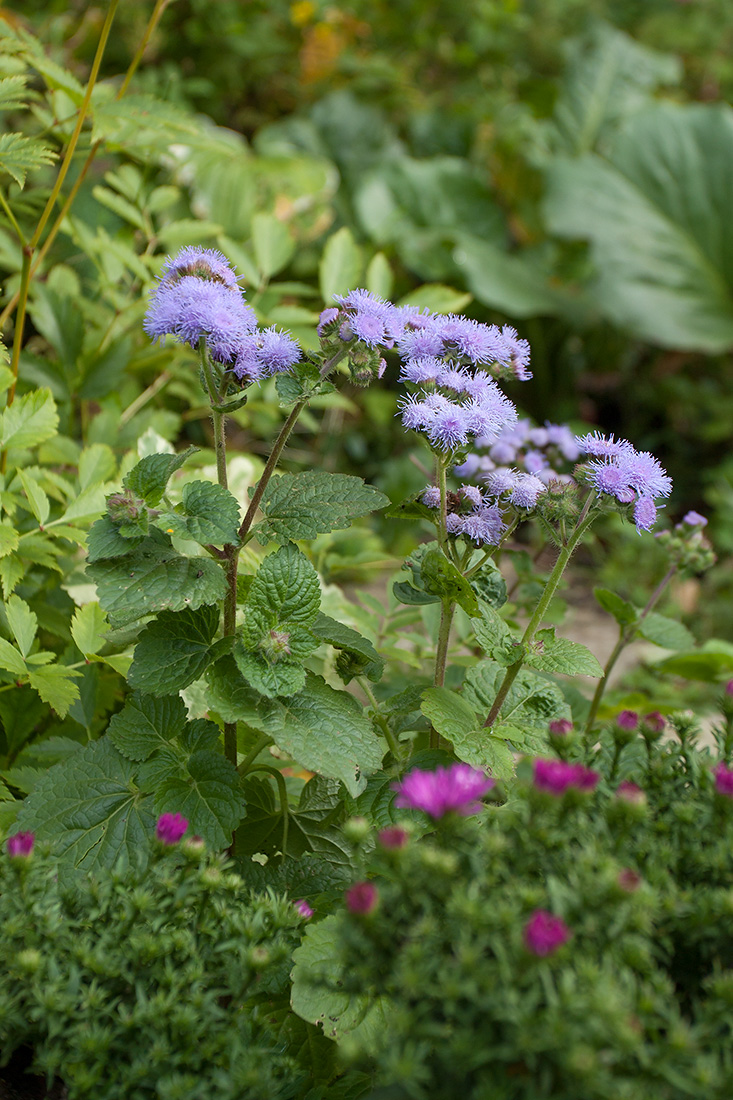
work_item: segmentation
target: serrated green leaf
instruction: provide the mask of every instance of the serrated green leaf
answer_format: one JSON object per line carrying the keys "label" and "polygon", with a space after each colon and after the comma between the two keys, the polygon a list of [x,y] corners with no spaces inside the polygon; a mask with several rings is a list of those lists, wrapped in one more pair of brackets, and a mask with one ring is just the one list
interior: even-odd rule
{"label": "serrated green leaf", "polygon": [[362,270],[362,255],[350,229],[344,226],[335,233],[327,240],[319,266],[319,283],[322,299],[328,306],[332,306],[335,294],[343,294],[356,287]]}
{"label": "serrated green leaf", "polygon": [[[269,698],[280,696],[289,696],[301,691],[305,683],[305,669],[302,664],[286,656],[275,663],[270,661],[262,654],[245,650],[239,641],[235,646],[233,652],[237,667],[248,684],[256,691]],[[310,652],[319,644],[312,638]],[[290,647],[292,635],[288,634],[287,643]],[[307,651],[302,656],[309,655]]]}
{"label": "serrated green leaf", "polygon": [[62,865],[89,870],[113,867],[119,860],[128,865],[135,865],[149,850],[155,826],[152,799],[139,792],[133,784],[135,765],[124,758],[106,737],[73,754],[69,760],[50,769],[23,804],[18,819],[19,828],[34,832],[39,840],[52,842]]}
{"label": "serrated green leaf", "polygon": [[126,701],[124,708],[110,719],[107,735],[118,751],[128,759],[139,762],[147,760],[155,751],[168,746],[170,741],[181,734],[185,727],[187,719],[185,706],[179,695],[156,698],[135,691]]}
{"label": "serrated green leaf", "polygon": [[461,695],[444,687],[427,688],[423,693],[420,708],[438,733],[452,741],[455,735],[472,731],[480,723],[475,710]]}
{"label": "serrated green leaf", "polygon": [[136,538],[128,538],[121,535],[117,526],[108,516],[103,516],[93,524],[88,533],[87,544],[88,562],[92,563],[103,560],[122,557],[132,553],[143,540],[142,534]]}
{"label": "serrated green leaf", "polygon": [[0,668],[7,670],[16,676],[25,676],[26,672],[26,664],[20,652],[6,639],[0,638]]}
{"label": "serrated green leaf", "polygon": [[309,627],[316,637],[341,651],[341,657],[337,660],[336,669],[344,683],[349,683],[354,676],[366,675],[371,681],[376,682],[381,678],[384,668],[384,661],[370,641],[353,629],[320,612]]}
{"label": "serrated green leaf", "polygon": [[594,587],[593,592],[594,596],[601,608],[613,616],[620,626],[627,626],[634,622],[638,615],[637,609],[629,602],[610,590],[602,587]]}
{"label": "serrated green leaf", "polygon": [[145,615],[167,610],[178,611],[187,608],[195,609],[204,604],[213,604],[224,598],[227,582],[221,567],[214,561],[201,557],[190,558],[182,556],[172,549],[164,535],[150,536],[142,540],[129,555],[123,558],[99,560],[87,566],[87,575],[97,586],[100,605],[107,613],[113,626],[123,625]]}
{"label": "serrated green leaf", "polygon": [[222,653],[210,644],[218,627],[220,615],[218,607],[205,605],[195,610],[186,609],[179,612],[162,611],[155,621],[148,624],[139,637],[128,676],[130,686],[157,696],[172,694],[186,687],[201,676],[210,663]]}
{"label": "serrated green leaf", "polygon": [[365,515],[388,504],[388,498],[353,475],[307,471],[297,474],[284,474],[270,481],[260,506],[266,518],[257,531],[262,540],[288,541],[315,538],[317,534],[349,527],[353,518]]}
{"label": "serrated green leaf", "polygon": [[97,602],[91,602],[77,608],[71,621],[70,628],[73,640],[85,657],[97,654],[105,643],[105,638],[110,628],[105,614]]}
{"label": "serrated green leaf", "polygon": [[33,50],[32,65],[44,78],[48,87],[53,90],[61,90],[66,93],[75,105],[79,106],[84,98],[84,88],[74,75],[40,51]]}
{"label": "serrated green leaf", "polygon": [[44,525],[48,519],[50,512],[50,502],[48,496],[35,479],[27,472],[21,469],[17,469],[17,474],[27,498],[30,509],[40,526]]}
{"label": "serrated green leaf", "polygon": [[302,943],[293,954],[294,963],[291,1005],[294,1012],[303,1019],[322,1028],[327,1037],[338,1041],[349,1035],[356,1039],[368,1049],[377,1049],[380,1039],[389,1028],[389,1008],[385,999],[334,992],[340,979],[341,939],[339,932],[340,916],[330,915],[323,920],[308,926]]}
{"label": "serrated green leaf", "polygon": [[78,671],[58,664],[51,664],[44,667],[40,667],[28,672],[29,683],[44,701],[62,718],[66,717],[71,706],[79,697],[79,689],[73,681],[81,675]]}
{"label": "serrated green leaf", "polygon": [[11,595],[5,606],[5,611],[10,629],[23,656],[27,658],[36,635],[38,622],[36,614],[31,610],[28,604],[16,595]]}
{"label": "serrated green leaf", "polygon": [[156,508],[164,494],[169,479],[175,471],[179,469],[198,448],[191,446],[179,454],[162,453],[145,456],[132,468],[123,481],[123,486],[142,498],[149,507]]}
{"label": "serrated green leaf", "polygon": [[265,213],[256,213],[252,219],[251,232],[255,259],[261,275],[266,281],[285,267],[295,251],[296,243],[285,224],[273,215]]}
{"label": "serrated green leaf", "polygon": [[0,79],[0,110],[15,109],[25,106],[24,99],[26,89],[27,79],[26,75],[13,75]]}
{"label": "serrated green leaf", "polygon": [[250,587],[245,604],[245,620],[241,635],[247,647],[259,645],[265,632],[280,624],[295,623],[308,626],[313,622],[320,608],[320,586],[317,573],[303,553],[292,543],[288,543],[266,557],[259,568]]}
{"label": "serrated green leaf", "polygon": [[[501,709],[499,717],[491,729],[492,734],[513,741],[513,731],[517,728],[523,732],[521,743],[516,744],[524,751],[541,751],[546,746],[549,722],[556,719],[570,717],[570,709],[558,684],[528,669],[521,669],[516,677]],[[505,668],[491,660],[484,660],[468,671],[463,688],[463,697],[480,717],[482,723],[489,714],[505,674]]]}
{"label": "serrated green leaf", "polygon": [[53,436],[58,428],[58,416],[55,403],[50,390],[46,388],[41,388],[22,395],[0,414],[0,447],[7,449],[17,449],[33,447]]}
{"label": "serrated green leaf", "polygon": [[105,493],[103,485],[97,484],[88,487],[80,492],[72,501],[59,519],[59,522],[69,523],[73,520],[78,521],[88,520],[103,513],[105,509]]}
{"label": "serrated green leaf", "polygon": [[654,612],[650,612],[643,618],[638,627],[637,632],[643,638],[663,648],[674,650],[683,650],[694,646],[695,639],[688,629],[678,621]]}
{"label": "serrated green leaf", "polygon": [[0,172],[6,173],[12,177],[20,188],[24,188],[27,172],[52,164],[58,155],[51,147],[46,145],[35,138],[26,137],[19,133],[6,133],[0,136]]}
{"label": "serrated green leaf", "polygon": [[525,662],[528,666],[548,673],[570,675],[583,675],[598,677],[603,675],[603,668],[588,648],[580,643],[574,642],[564,638],[555,637],[554,627],[537,631],[533,641],[527,648]]}
{"label": "serrated green leaf", "polygon": [[0,583],[2,584],[3,596],[7,600],[25,573],[26,565],[16,556],[0,557]]}
{"label": "serrated green leaf", "polygon": [[187,763],[185,777],[172,777],[164,781],[155,795],[156,808],[160,812],[181,813],[188,821],[192,834],[198,834],[210,845],[220,848],[230,845],[234,831],[244,815],[245,809],[238,773],[231,763],[223,757],[207,750],[193,752]]}
{"label": "serrated green leaf", "polygon": [[488,656],[493,656],[494,651],[498,649],[503,650],[512,645],[516,640],[504,621],[495,609],[490,605],[482,602],[479,608],[480,616],[472,620],[472,626],[479,644]]}
{"label": "serrated green leaf", "polygon": [[464,762],[488,772],[497,779],[508,779],[513,773],[514,767],[512,750],[502,735],[481,726],[481,721],[473,707],[464,697],[446,688],[428,688],[423,693],[421,710],[437,731],[451,742],[458,757]]}
{"label": "serrated green leaf", "polygon": [[92,141],[105,140],[109,143],[138,149],[153,147],[156,151],[175,142],[183,142],[200,133],[200,125],[192,113],[152,95],[127,93],[123,98],[117,98],[110,86],[97,85],[92,99],[93,111]]}
{"label": "serrated green leaf", "polygon": [[479,606],[475,595],[469,583],[439,548],[431,548],[423,556],[421,566],[421,576],[426,592],[457,603],[470,615],[478,615]]}
{"label": "serrated green leaf", "polygon": [[191,539],[203,545],[211,544],[219,546],[237,543],[240,518],[240,509],[235,497],[226,488],[210,482],[196,481],[185,485],[182,492],[181,511],[162,513],[155,522],[160,529],[179,537]]}
{"label": "serrated green leaf", "polygon": [[359,703],[347,692],[335,690],[308,671],[304,690],[289,699],[266,699],[251,690],[240,676],[233,660],[225,658],[207,671],[211,707],[226,721],[242,721],[272,737],[276,744],[308,770],[342,780],[354,797],[364,788],[366,777],[381,765],[383,749]]}
{"label": "serrated green leaf", "polygon": [[11,553],[18,547],[19,539],[18,533],[9,521],[3,520],[0,524],[0,558],[4,557]]}
{"label": "serrated green leaf", "polygon": [[[297,809],[289,808],[285,858],[301,859],[310,853],[318,857],[318,864],[329,867],[331,872],[353,874],[353,862],[350,845],[337,823],[345,817],[341,785],[337,780],[314,776],[304,786]],[[284,835],[282,806],[274,795],[272,781],[249,776],[242,786],[247,807],[246,820],[237,835],[237,854],[263,852],[270,857],[283,852]]]}
{"label": "serrated green leaf", "polygon": [[187,724],[181,736],[180,741],[182,748],[190,754],[203,749],[212,750],[216,749],[221,739],[221,730],[215,723],[205,719],[197,719]]}

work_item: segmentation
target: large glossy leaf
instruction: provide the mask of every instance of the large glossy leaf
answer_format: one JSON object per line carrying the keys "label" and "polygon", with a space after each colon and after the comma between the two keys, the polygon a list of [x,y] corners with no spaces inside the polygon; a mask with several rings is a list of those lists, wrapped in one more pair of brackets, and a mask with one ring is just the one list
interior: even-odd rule
{"label": "large glossy leaf", "polygon": [[597,273],[593,293],[599,309],[614,322],[642,338],[659,345],[717,353],[733,347],[733,224],[730,218],[730,182],[733,171],[733,112],[728,106],[680,106],[661,103],[630,118],[612,144],[607,158],[592,153],[576,158],[556,158],[549,171],[546,216],[551,231],[565,237],[589,239]]}

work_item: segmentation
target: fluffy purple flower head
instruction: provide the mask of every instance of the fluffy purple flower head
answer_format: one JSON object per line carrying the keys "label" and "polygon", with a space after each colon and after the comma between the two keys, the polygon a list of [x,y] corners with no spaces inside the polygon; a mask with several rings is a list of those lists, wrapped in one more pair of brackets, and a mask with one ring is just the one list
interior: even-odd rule
{"label": "fluffy purple flower head", "polygon": [[317,331],[319,336],[324,336],[329,326],[338,319],[340,312],[337,307],[328,307],[320,313]]}
{"label": "fluffy purple flower head", "polygon": [[495,781],[481,771],[463,763],[456,763],[446,767],[440,766],[433,771],[414,769],[405,776],[401,783],[393,784],[392,789],[397,792],[396,807],[418,809],[438,820],[449,812],[467,816],[480,812],[482,806],[479,800],[494,787]]}
{"label": "fluffy purple flower head", "polygon": [[425,429],[429,442],[436,448],[442,451],[452,451],[467,442],[470,428],[464,405],[450,402],[446,400],[442,407],[434,409],[433,414]]}
{"label": "fluffy purple flower head", "polygon": [[313,910],[304,899],[299,899],[293,902],[294,907],[301,917],[306,920],[310,919],[314,914]]}
{"label": "fluffy purple flower head", "polygon": [[431,508],[438,508],[440,505],[440,489],[436,486],[428,486],[423,492],[421,496],[422,503]]}
{"label": "fluffy purple flower head", "polygon": [[511,354],[511,346],[496,326],[483,324],[471,319],[456,315],[448,315],[438,322],[439,330],[443,341],[459,356],[475,364],[508,361]]}
{"label": "fluffy purple flower head", "polygon": [[479,508],[483,505],[483,500],[481,492],[477,487],[468,484],[464,484],[459,487],[458,493],[461,498],[469,503],[475,508]]}
{"label": "fluffy purple flower head", "polygon": [[399,311],[393,304],[363,289],[356,289],[342,296],[336,294],[335,299],[341,307],[341,315],[345,314],[352,334],[371,347],[382,346],[391,347],[403,331],[403,323]]}
{"label": "fluffy purple flower head", "polygon": [[681,525],[692,527],[703,527],[707,526],[708,522],[707,518],[696,512],[691,510],[682,518]]}
{"label": "fluffy purple flower head", "polygon": [[30,831],[22,831],[8,837],[6,846],[9,857],[25,859],[31,855],[33,849],[35,837],[34,833]]}
{"label": "fluffy purple flower head", "polygon": [[729,769],[722,761],[713,770],[715,781],[715,786],[717,793],[727,798],[733,799],[733,769]]}
{"label": "fluffy purple flower head", "polygon": [[225,256],[218,250],[200,248],[196,246],[183,247],[174,257],[168,257],[164,263],[161,273],[161,281],[174,282],[186,276],[193,276],[199,279],[222,283],[232,288],[238,288],[238,279]]}
{"label": "fluffy purple flower head", "polygon": [[515,478],[515,482],[508,501],[518,507],[529,510],[535,507],[540,496],[547,491],[545,484],[537,477],[528,473],[518,473]]}
{"label": "fluffy purple flower head", "polygon": [[483,507],[463,517],[462,529],[459,533],[479,545],[498,545],[506,528],[503,519],[501,511],[497,505],[492,505],[488,507]]}
{"label": "fluffy purple flower head", "polygon": [[575,442],[580,452],[597,457],[611,457],[620,455],[626,449],[634,450],[631,444],[624,440],[615,440],[612,434],[607,436],[597,430],[596,432],[585,434],[585,436],[575,436]]}
{"label": "fluffy purple flower head", "polygon": [[218,362],[228,364],[235,358],[245,336],[256,329],[256,315],[245,302],[238,286],[232,287],[222,282],[213,282],[193,276],[185,275],[177,281],[161,281],[153,292],[143,325],[145,330],[154,342],[166,335],[173,335],[178,341],[196,348],[201,338],[205,337],[212,357]]}
{"label": "fluffy purple flower head", "polygon": [[673,483],[656,458],[648,452],[637,452],[629,442],[604,436],[598,433],[593,433],[583,437],[576,437],[577,445],[588,454],[599,456],[600,460],[588,463],[585,467],[585,476],[598,492],[612,495],[621,503],[634,503],[634,520],[639,532],[651,529],[656,520],[657,511],[656,498],[669,496]]}
{"label": "fluffy purple flower head", "polygon": [[437,384],[444,374],[444,364],[442,360],[433,355],[412,359],[404,363],[397,382],[408,382],[414,384]]}
{"label": "fluffy purple flower head", "polygon": [[568,763],[562,760],[538,758],[534,762],[533,768],[534,784],[535,788],[556,797],[562,796],[568,789],[573,788],[583,791],[592,791],[598,783],[600,777],[598,773],[580,764]]}
{"label": "fluffy purple flower head", "polygon": [[243,382],[252,382],[264,377],[290,370],[301,358],[300,348],[288,334],[273,327],[251,333],[243,337],[233,368],[234,374]]}
{"label": "fluffy purple flower head", "polygon": [[371,881],[362,881],[356,883],[344,892],[347,908],[352,914],[369,915],[376,909],[379,899],[377,888]]}
{"label": "fluffy purple flower head", "polygon": [[570,929],[561,918],[554,915],[547,910],[539,909],[534,911],[530,919],[525,926],[523,935],[525,946],[533,954],[542,958],[551,955],[567,942],[572,934]]}
{"label": "fluffy purple flower head", "polygon": [[177,844],[181,839],[185,833],[188,827],[188,821],[179,813],[164,813],[159,816],[156,827],[156,838],[163,844],[169,846]]}
{"label": "fluffy purple flower head", "polygon": [[529,369],[530,355],[530,344],[525,340],[519,338],[515,329],[508,325],[504,325],[501,330],[501,336],[506,349],[505,355],[502,357],[512,369],[517,380],[526,381],[532,379],[532,373]]}

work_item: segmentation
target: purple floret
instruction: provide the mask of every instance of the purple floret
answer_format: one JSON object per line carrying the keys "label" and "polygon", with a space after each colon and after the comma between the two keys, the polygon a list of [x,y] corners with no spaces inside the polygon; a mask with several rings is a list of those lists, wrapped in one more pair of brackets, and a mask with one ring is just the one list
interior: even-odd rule
{"label": "purple floret", "polygon": [[480,812],[482,806],[479,800],[494,787],[495,781],[482,772],[464,763],[457,763],[446,767],[438,767],[433,772],[415,768],[405,776],[401,783],[393,784],[392,790],[398,791],[395,806],[403,808],[419,809],[437,820],[451,811],[465,817]]}
{"label": "purple floret", "polygon": [[237,357],[233,367],[234,374],[244,382],[252,382],[264,377],[290,370],[301,357],[300,347],[288,334],[272,327],[268,329],[249,334],[242,339]]}

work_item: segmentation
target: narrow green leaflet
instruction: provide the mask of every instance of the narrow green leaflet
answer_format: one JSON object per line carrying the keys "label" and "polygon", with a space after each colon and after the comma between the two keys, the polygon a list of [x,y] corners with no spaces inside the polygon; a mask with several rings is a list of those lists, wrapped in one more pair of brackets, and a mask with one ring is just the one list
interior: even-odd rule
{"label": "narrow green leaflet", "polygon": [[439,548],[432,548],[423,556],[421,574],[423,583],[427,592],[457,603],[470,615],[478,615],[479,605],[470,584]]}
{"label": "narrow green leaflet", "polygon": [[384,668],[384,661],[370,641],[353,629],[320,612],[309,628],[316,637],[340,650],[336,665],[336,670],[345,684],[349,683],[355,676],[366,675],[369,680],[376,682],[381,678]]}
{"label": "narrow green leaflet", "polygon": [[21,469],[17,469],[16,473],[23,487],[30,509],[40,526],[44,525],[48,519],[50,512],[50,502],[48,496],[31,474]]}
{"label": "narrow green leaflet", "polygon": [[56,433],[58,426],[58,416],[55,403],[50,390],[46,388],[40,388],[23,395],[18,398],[0,414],[0,447],[4,449],[16,449],[33,447],[52,437]]}
{"label": "narrow green leaflet", "polygon": [[16,647],[5,639],[0,638],[0,668],[7,670],[17,676],[25,676],[26,672],[26,666],[23,657]]}
{"label": "narrow green leaflet", "polygon": [[28,172],[53,163],[58,155],[54,150],[37,139],[26,137],[19,133],[6,133],[0,136],[0,172],[6,173],[12,177],[20,188],[24,187],[26,177]]}
{"label": "narrow green leaflet", "polygon": [[104,645],[106,635],[109,630],[109,625],[105,614],[98,603],[94,601],[77,608],[72,619],[70,627],[73,640],[79,649],[85,657],[96,655]]}
{"label": "narrow green leaflet", "polygon": [[16,595],[11,595],[5,606],[5,611],[9,625],[23,658],[28,656],[37,632],[37,616],[24,601]]}
{"label": "narrow green leaflet", "polygon": [[163,512],[155,521],[158,527],[170,534],[196,541],[203,545],[211,544],[221,546],[238,541],[238,529],[240,521],[240,509],[235,497],[226,489],[214,483],[199,481],[184,485],[181,507],[174,512]]}
{"label": "narrow green leaflet", "polygon": [[12,524],[5,520],[0,523],[0,558],[4,557],[16,550],[19,543],[19,536]]}
{"label": "narrow green leaflet", "polygon": [[186,609],[179,612],[164,611],[144,629],[138,640],[128,678],[132,687],[157,696],[172,694],[186,687],[201,676],[210,663],[222,653],[210,644],[218,627],[220,614],[216,606],[205,605],[195,610]]}
{"label": "narrow green leaflet", "polygon": [[284,474],[270,481],[260,506],[266,519],[256,527],[259,540],[264,544],[268,541],[287,542],[293,540],[315,538],[318,534],[349,527],[353,519],[384,507],[390,502],[381,492],[365,484],[363,480],[352,475],[306,471],[298,474]]}
{"label": "narrow green leaflet", "polygon": [[79,689],[73,681],[82,674],[75,670],[59,664],[53,664],[27,671],[29,683],[44,701],[62,718],[66,717],[71,706],[79,697]]}
{"label": "narrow green leaflet", "polygon": [[123,481],[124,487],[143,498],[148,506],[155,508],[161,501],[169,479],[175,471],[179,469],[192,454],[196,453],[197,448],[192,446],[179,454],[155,454],[146,456],[132,468]]}
{"label": "narrow green leaflet", "polygon": [[535,669],[553,674],[598,676],[603,676],[603,669],[595,657],[588,648],[581,644],[567,639],[555,637],[554,627],[537,631],[532,642],[527,648],[526,665]]}
{"label": "narrow green leaflet", "polygon": [[658,646],[672,650],[683,650],[694,647],[695,639],[688,629],[680,622],[657,613],[651,611],[640,623],[637,632],[640,636]]}
{"label": "narrow green leaflet", "polygon": [[637,609],[629,602],[610,590],[602,587],[594,587],[593,594],[601,608],[611,614],[622,627],[628,626],[635,622],[638,616]]}
{"label": "narrow green leaflet", "polygon": [[387,1003],[381,998],[357,997],[336,992],[340,975],[340,941],[338,933],[339,916],[330,915],[323,920],[308,926],[302,944],[295,950],[291,1004],[294,1012],[303,1019],[321,1027],[329,1038],[339,1040],[351,1033],[368,1047],[377,1047],[380,1037],[389,1026],[389,1012]]}
{"label": "narrow green leaflet", "polygon": [[365,788],[366,777],[380,766],[384,750],[361,706],[349,693],[332,689],[323,679],[307,672],[305,689],[289,699],[265,699],[247,686],[230,657],[214,664],[207,672],[211,708],[226,721],[244,721],[253,728],[271,736],[277,745],[308,770],[342,780],[351,794],[356,796]]}
{"label": "narrow green leaflet", "polygon": [[62,865],[88,870],[115,865],[120,857],[125,864],[133,863],[148,851],[155,825],[152,800],[136,789],[134,782],[134,764],[124,758],[106,737],[88,745],[48,771],[24,802],[18,817],[19,829],[33,831],[39,840],[52,842]]}
{"label": "narrow green leaflet", "polygon": [[158,698],[135,691],[127,700],[123,709],[112,717],[107,731],[109,738],[119,752],[132,761],[145,761],[158,749],[167,747],[172,740],[183,732],[187,721],[186,708],[181,698],[177,695]]}
{"label": "narrow green leaflet", "polygon": [[155,795],[155,802],[158,812],[180,813],[188,820],[191,833],[200,835],[210,845],[219,848],[230,845],[232,834],[244,815],[245,809],[238,773],[231,763],[222,756],[208,750],[200,750],[192,754],[187,762],[185,776],[174,776],[163,781]]}
{"label": "narrow green leaflet", "polygon": [[194,609],[204,604],[214,604],[224,597],[226,586],[225,576],[220,566],[211,559],[202,557],[184,557],[173,550],[166,536],[156,531],[151,531],[151,535],[143,539],[127,557],[99,560],[87,566],[87,577],[97,585],[99,602],[114,626],[123,625],[143,616],[165,610],[178,611],[187,607]]}

